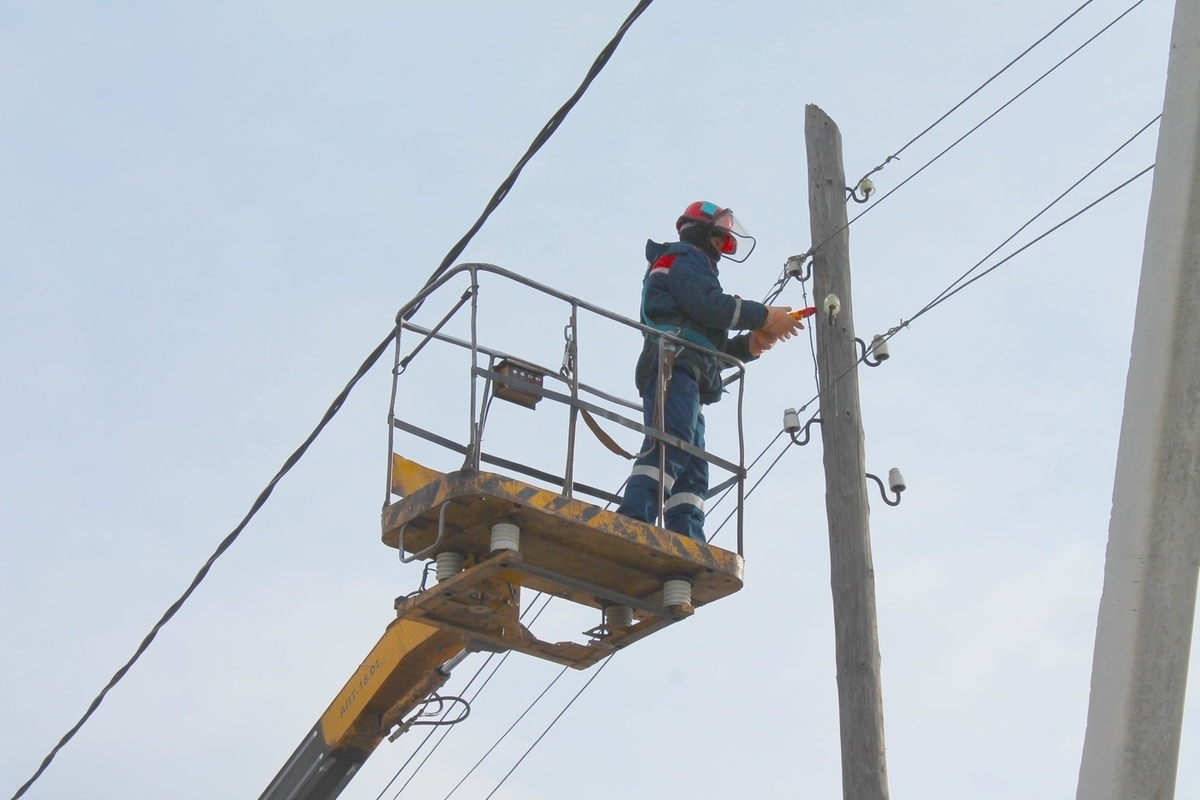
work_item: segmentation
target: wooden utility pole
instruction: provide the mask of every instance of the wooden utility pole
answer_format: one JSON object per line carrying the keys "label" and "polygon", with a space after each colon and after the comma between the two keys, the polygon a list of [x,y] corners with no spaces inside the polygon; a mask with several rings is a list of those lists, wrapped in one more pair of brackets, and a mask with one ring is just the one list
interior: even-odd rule
{"label": "wooden utility pole", "polygon": [[[819,367],[820,407],[829,530],[842,758],[843,797],[847,800],[886,800],[888,796],[874,578],[870,543],[863,442],[856,363],[858,359],[852,316],[845,178],[840,133],[835,123],[817,106],[806,106],[805,134],[809,175],[810,226],[816,251],[813,256],[814,292],[819,311],[810,324],[815,327]],[[841,308],[832,314],[826,306],[826,297],[835,296]]]}
{"label": "wooden utility pole", "polygon": [[1177,0],[1171,40],[1166,89],[1150,203],[1117,462],[1105,570],[1093,662],[1090,701],[1077,796],[1081,800],[1169,800],[1174,797],[1189,656],[1197,599],[1197,571],[1200,559],[1200,305],[1200,0]]}

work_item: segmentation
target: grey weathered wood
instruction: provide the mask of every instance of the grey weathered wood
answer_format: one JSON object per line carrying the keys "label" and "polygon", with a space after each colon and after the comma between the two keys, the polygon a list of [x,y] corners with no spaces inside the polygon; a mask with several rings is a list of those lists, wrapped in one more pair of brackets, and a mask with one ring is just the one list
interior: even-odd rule
{"label": "grey weathered wood", "polygon": [[[829,529],[842,757],[843,795],[846,800],[885,800],[888,796],[874,578],[869,533],[862,424],[860,420],[855,333],[853,328],[845,183],[840,132],[832,120],[817,106],[806,107],[805,133],[808,164],[811,236],[818,247],[813,257],[814,296],[820,310],[810,323],[815,326],[819,368],[821,426]],[[836,316],[828,315],[822,305],[830,292],[840,298],[841,310]]]}
{"label": "grey weathered wood", "polygon": [[1177,0],[1172,32],[1165,98],[1148,219],[1116,469],[1103,590],[1099,610],[1088,715],[1077,795],[1080,800],[1170,799],[1174,796],[1200,563],[1200,360],[1196,356],[1200,335],[1200,102],[1200,0]]}

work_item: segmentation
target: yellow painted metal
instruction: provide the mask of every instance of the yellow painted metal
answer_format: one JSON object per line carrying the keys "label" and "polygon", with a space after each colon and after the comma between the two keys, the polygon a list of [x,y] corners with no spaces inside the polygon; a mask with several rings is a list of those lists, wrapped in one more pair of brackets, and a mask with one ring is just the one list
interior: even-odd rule
{"label": "yellow painted metal", "polygon": [[[741,556],[502,475],[464,470],[443,475],[383,510],[383,542],[411,553],[453,550],[463,554],[465,570],[397,607],[400,618],[419,620],[457,634],[475,646],[514,650],[581,669],[593,665],[612,652],[692,614],[694,608],[732,594],[742,588],[743,562]],[[505,587],[515,601],[520,586],[600,609],[612,603],[633,608],[633,623],[620,628],[596,627],[586,643],[542,641],[510,617],[517,608],[503,599]],[[490,552],[491,526],[501,522],[516,524],[520,530],[519,551]],[[663,582],[681,577],[692,584],[692,603],[664,605]]]}
{"label": "yellow painted metal", "polygon": [[438,472],[394,453],[392,459],[392,469],[391,488],[393,493],[402,496],[407,496],[424,486],[442,477],[443,473]]}
{"label": "yellow painted metal", "polygon": [[[438,668],[464,648],[463,637],[420,622],[402,619],[393,622],[320,719],[318,725],[326,744],[333,750],[350,747],[370,753],[389,732],[381,723],[385,714],[394,719],[409,712],[442,682],[435,679],[435,685],[428,684]],[[408,708],[398,708],[401,703],[407,698]]]}
{"label": "yellow painted metal", "polygon": [[[486,472],[451,472],[382,510],[382,542],[392,547],[401,546],[400,535],[403,529],[405,551],[417,552],[433,544],[438,534],[440,508],[446,504],[442,549],[455,549],[481,561],[490,554],[490,526],[498,522],[516,523],[522,532],[520,550],[527,563],[631,595],[648,599],[660,593],[663,579],[686,576],[693,584],[693,605],[702,606],[742,589],[744,561],[739,555],[532,485],[510,478]],[[598,608],[603,604],[581,592],[569,598]],[[526,583],[531,588],[546,592],[547,587]],[[566,589],[552,593],[569,596]]]}

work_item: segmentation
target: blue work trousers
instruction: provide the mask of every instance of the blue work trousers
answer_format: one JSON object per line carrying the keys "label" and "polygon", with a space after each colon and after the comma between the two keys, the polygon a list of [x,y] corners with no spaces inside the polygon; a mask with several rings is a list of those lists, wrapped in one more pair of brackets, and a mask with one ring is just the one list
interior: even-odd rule
{"label": "blue work trousers", "polygon": [[[709,475],[708,462],[668,444],[665,448],[666,462],[664,488],[664,526],[669,530],[701,542],[706,542],[704,531],[704,501],[708,492]],[[705,423],[696,381],[686,369],[676,369],[669,383],[664,408],[663,431],[703,450],[705,441]],[[650,451],[636,460],[618,513],[654,524],[658,520],[660,442],[646,438],[640,452]],[[642,397],[645,425],[654,428],[658,382],[655,378],[649,382],[649,391]]]}

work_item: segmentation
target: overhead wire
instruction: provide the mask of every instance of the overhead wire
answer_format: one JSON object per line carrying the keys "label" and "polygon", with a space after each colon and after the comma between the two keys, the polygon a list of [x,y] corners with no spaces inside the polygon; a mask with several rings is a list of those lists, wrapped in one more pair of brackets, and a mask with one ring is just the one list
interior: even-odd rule
{"label": "overhead wire", "polygon": [[890,155],[880,164],[864,175],[860,182],[883,169],[893,160],[898,160],[900,155],[912,145],[922,138],[1023,58],[1057,31],[1095,0],[1087,0],[1077,8],[981,84],[932,123],[906,143],[894,153]]}
{"label": "overhead wire", "polygon": [[[913,315],[887,331],[883,338],[890,339],[900,330],[906,328],[915,320],[1032,246],[1083,214],[1153,169],[1153,165],[1144,169],[1046,231],[983,272],[968,280],[971,275],[997,253],[1115,157],[1161,119],[1161,112],[1144,125],[1023,224]],[[747,500],[796,442],[788,442],[744,496]],[[865,359],[865,352],[854,364],[831,381],[829,389],[836,385]],[[736,509],[725,517],[709,539],[711,543],[736,513]],[[802,412],[822,396],[819,391],[798,409]],[[755,463],[779,440],[782,430],[757,457]],[[731,493],[727,489],[712,506],[713,510]],[[807,303],[807,282],[802,281],[805,291],[804,297]],[[815,419],[819,412],[815,412],[809,420]],[[812,336],[812,325],[809,329],[810,341]]]}
{"label": "overhead wire", "polygon": [[[1161,113],[1144,126],[1140,130],[1094,167],[1025,223],[1021,228],[968,270],[911,317],[901,319],[897,325],[888,329],[881,337],[885,341],[890,340],[901,330],[906,329],[917,319],[980,279],[991,273],[1012,259],[1126,187],[1153,169],[1154,163],[1148,166],[1042,233],[970,280],[964,280],[1030,224],[1059,202],[1091,175],[1157,121],[1161,118]],[[836,385],[858,366],[866,357],[865,353],[831,382],[830,387]],[[807,401],[804,408],[819,398],[819,393]]]}
{"label": "overhead wire", "polygon": [[[431,728],[426,734],[424,738],[401,765],[393,776],[378,794],[375,800],[381,800],[387,791],[419,753],[436,732],[436,728]],[[462,691],[466,691],[481,674],[496,654],[491,653],[464,687]],[[444,739],[453,728],[453,726],[444,730],[442,738]],[[503,663],[503,659],[497,666],[496,670],[493,670],[493,676]],[[486,685],[486,681],[479,689],[481,690]],[[403,785],[399,791],[403,791]],[[474,698],[468,702],[473,702]],[[488,681],[492,676],[490,675]]]}
{"label": "overhead wire", "polygon": [[[1062,221],[1002,260],[984,272],[959,286],[952,284],[932,301],[900,326],[889,331],[884,338],[889,340],[901,328],[906,327],[909,323],[959,292],[967,286],[998,268],[1014,257],[1096,206],[1101,202],[1127,186],[1152,169],[1153,164],[1117,186],[1094,201]],[[1011,241],[1077,187],[1114,157],[1152,125],[1161,118],[1161,113],[1145,125],[1068,188],[1050,203],[1022,225],[999,245],[955,282],[961,281],[969,275],[989,258]],[[888,194],[889,195],[906,183],[947,152],[1007,107],[1018,98],[1042,80],[1110,28],[1145,0],[1138,0],[1133,5],[1061,60],[1056,65],[1046,72],[982,121],[927,163]],[[791,445],[795,444],[794,440],[786,444],[775,457],[746,493],[743,499],[748,500],[758,487],[791,449]],[[972,97],[981,89],[993,80],[1005,70],[1001,70],[1001,73],[994,75],[974,92],[958,104],[905,146],[902,150],[933,128],[938,123]],[[1028,52],[1090,3],[1093,0],[1088,0],[1047,34],[1022,53],[1022,56]],[[752,469],[760,461],[779,439],[784,434],[781,430],[763,449],[747,469]],[[529,753],[541,740],[540,736],[495,788],[487,797],[490,798],[500,787]],[[710,543],[715,540],[737,511],[735,509],[728,514],[709,538]],[[815,344],[812,340],[813,331],[810,325],[809,331],[810,347],[814,363],[814,371],[816,368],[816,361]],[[557,718],[551,723],[550,728],[566,710],[590,684],[590,679]],[[817,394],[801,406],[800,410],[806,409],[821,396],[819,391]],[[713,505],[713,510],[730,494],[732,490],[726,490]],[[777,284],[776,290],[773,295],[769,293],[767,302],[777,297],[783,286]],[[848,370],[831,382],[830,388],[837,384],[851,371]],[[847,226],[867,212],[865,210],[847,223]],[[855,362],[854,368],[865,358],[865,354]],[[1006,69],[1022,57],[1017,57],[1004,68]],[[807,305],[807,287],[805,286],[804,299]],[[598,669],[596,674],[607,665],[607,661]],[[819,411],[813,414],[810,420],[815,419]],[[549,726],[542,734],[542,736],[549,732]],[[479,766],[480,762],[472,767],[472,771]],[[811,252],[816,250],[820,245],[813,247]],[[461,785],[462,781],[455,788],[455,790]],[[884,198],[880,197],[876,204]],[[498,741],[492,749],[499,745]],[[802,286],[807,282],[802,281]]]}
{"label": "overhead wire", "polygon": [[[440,747],[452,731],[453,727],[444,729],[441,736],[393,796],[393,800],[402,794]],[[427,735],[375,799],[380,800],[403,771],[428,742],[431,735]],[[514,651],[505,652],[496,666],[468,701],[474,703]],[[541,607],[525,626],[532,627],[553,599],[553,596],[546,595]],[[496,654],[491,653],[463,691],[470,686]],[[530,603],[526,611],[521,616],[522,620],[533,608],[544,594],[539,592]]]}
{"label": "overhead wire", "polygon": [[481,215],[459,242],[450,250],[426,283],[427,287],[431,285],[454,263],[470,241],[509,193],[524,167],[549,139],[558,128],[608,62],[628,30],[654,0],[640,0],[636,7],[631,11],[607,45],[602,49],[578,88],[543,127],[507,178],[501,183]]}
{"label": "overhead wire", "polygon": [[[395,337],[398,324],[364,361],[350,381],[336,397],[312,433],[288,459],[260,494],[242,521],[220,544],[193,579],[185,591],[154,626],[130,659],[113,676],[80,719],[48,754],[36,772],[13,796],[13,800],[20,798],[42,774],[56,755],[92,715],[108,693],[147,649],[163,626],[170,620],[203,580],[215,562],[233,543],[270,496],[277,484],[295,465],[340,409],[357,382],[372,368]],[[526,164],[555,131],[606,63],[630,26],[654,0],[642,0],[598,57],[580,87],[541,130],[517,165],[497,190],[478,220],[449,252],[425,284],[430,285],[451,266],[509,192]],[[1153,169],[1151,165],[985,271],[937,298],[907,321],[904,326],[956,294]],[[853,223],[941,157],[1094,40],[1144,1],[1139,0],[1120,16],[998,109],[848,223]],[[868,174],[876,172],[923,136],[1094,0],[1089,0],[949,111]],[[607,659],[488,796],[492,796],[542,738],[607,665]],[[784,448],[750,490],[748,498],[789,448]],[[756,464],[778,439],[778,434],[752,464]],[[887,334],[889,339],[899,328],[894,328]]]}
{"label": "overhead wire", "polygon": [[[944,302],[971,283],[983,277],[998,268],[1009,260],[1064,226],[1096,206],[1101,202],[1127,186],[1153,169],[1154,165],[1152,164],[1104,194],[1102,196],[1062,221],[1013,253],[987,270],[961,286],[956,288],[944,297],[928,306],[919,313],[924,313],[942,302]],[[782,459],[792,448],[793,442],[788,442],[785,446],[766,468],[764,471],[746,493],[744,499],[747,501],[762,482]],[[538,740],[534,742],[517,763],[493,790],[484,800],[489,800],[511,774],[537,744],[549,731],[549,726],[538,739]],[[732,518],[736,512],[736,509],[735,509],[729,513],[720,524],[709,539],[708,538],[709,543],[713,542]],[[578,699],[579,695],[590,685],[591,681],[589,680],[572,699],[555,720],[551,723],[550,728],[574,702],[574,701]],[[778,440],[782,434],[781,432],[768,444],[755,460],[755,463],[762,458],[765,454]],[[1042,211],[1018,230],[1016,235],[1045,211],[1045,209]],[[714,507],[725,497],[729,495],[731,490],[728,490],[721,495]],[[814,397],[804,404],[805,408],[818,398],[819,400],[819,395]],[[890,338],[900,328],[894,328],[889,334],[887,338]],[[849,372],[842,374],[836,381],[831,382],[831,386],[835,384]],[[1103,162],[1087,174],[1089,175],[1101,166],[1102,166]],[[597,674],[609,662],[606,660],[605,664],[600,667],[597,671]],[[1157,118],[1146,126],[1147,127],[1158,119]],[[861,362],[863,357],[860,357],[859,362],[856,362],[855,367],[857,363]],[[1082,179],[1074,185],[1077,186],[1083,179]],[[1010,237],[1006,241],[1010,241],[1014,237]],[[810,420],[816,417],[816,412]],[[1132,138],[1136,138],[1137,134],[1136,135]],[[915,319],[916,315],[912,318]],[[753,462],[751,466],[753,468]]]}
{"label": "overhead wire", "polygon": [[609,655],[559,713],[554,718],[537,738],[526,750],[513,766],[483,800],[490,800],[521,764],[565,714],[578,699],[603,671],[612,660],[612,655]]}
{"label": "overhead wire", "polygon": [[[1012,97],[906,178],[848,221],[846,227],[860,219],[913,179],[1010,106],[1017,100],[1066,63],[1146,1],[1136,0],[1132,5],[1090,37]],[[813,252],[842,232],[840,228],[822,242],[813,248]]]}
{"label": "overhead wire", "polygon": [[1096,206],[1154,169],[1156,165],[1152,163],[1070,216],[1058,223],[995,264],[957,287],[904,322],[902,326],[891,329],[887,338],[891,337],[903,327],[905,327],[919,316],[947,301],[970,285],[983,278],[1032,246]]}
{"label": "overhead wire", "polygon": [[957,285],[962,282],[984,263],[1010,242],[1076,188],[1106,164],[1153,125],[1162,118],[1161,112],[1153,118],[1080,178],[981,259],[909,319],[906,324],[910,323],[958,291]]}
{"label": "overhead wire", "polygon": [[[836,230],[825,239],[813,245],[802,255],[794,257],[803,261],[809,259],[826,244],[868,213],[943,157],[1084,49],[1142,4],[1146,0],[1137,0],[1133,4],[1016,94],[957,139],[856,215],[848,220],[845,226]],[[1029,52],[1092,2],[1088,0],[997,73],[989,78],[975,90],[898,151],[864,176],[868,177],[881,169],[901,152],[931,130]],[[763,302],[772,303],[781,293],[793,276],[786,266]]]}
{"label": "overhead wire", "polygon": [[[1079,217],[1154,169],[1153,163],[1104,194],[1081,209],[1052,227],[970,280],[955,288],[936,302],[932,302],[911,318],[892,328],[884,335],[884,339],[890,339],[920,315],[945,302],[971,284],[981,279],[1023,252]],[[791,447],[785,447],[767,469],[746,495],[748,497],[780,460]],[[830,389],[837,384],[854,370],[866,358],[865,353],[850,367],[830,382]],[[732,514],[726,517],[710,539],[712,541],[729,520]],[[820,392],[805,403],[805,408],[820,397]]]}
{"label": "overhead wire", "polygon": [[533,709],[546,695],[555,684],[566,674],[570,667],[564,665],[562,669],[506,730],[476,762],[445,796],[444,800],[448,800],[470,777],[475,771]]}
{"label": "overhead wire", "polygon": [[[956,287],[954,283],[918,312],[899,326],[888,331],[884,338],[889,339],[914,320],[1004,264],[1013,258],[1079,217],[1153,169],[1152,164],[1060,222],[980,274]],[[1013,97],[898,185],[848,222],[847,227],[888,196],[915,177],[1010,105],[1131,12],[1145,0],[1139,0]],[[1161,114],[1152,120],[1050,203],[1019,228],[956,282],[961,281],[1039,218],[1157,121],[1161,118]],[[1056,31],[1093,1],[1088,0],[1002,69],[923,131],[868,175],[872,174],[896,158],[905,149],[927,133],[1030,51]],[[488,795],[484,800],[490,800],[503,784],[606,666],[611,659],[611,655],[575,695]],[[748,499],[787,453],[795,442],[790,440],[775,457],[747,492],[744,499]],[[765,456],[784,433],[780,431],[763,449],[747,469],[751,469]],[[787,272],[763,302],[769,302],[777,298],[786,282]],[[712,543],[736,512],[735,508],[720,524],[709,539]],[[810,345],[815,369],[817,359],[811,326],[809,330]],[[800,410],[806,409],[820,397],[820,392],[802,405]],[[718,499],[713,509],[732,491],[727,489]],[[844,378],[850,369],[831,382],[830,388]],[[810,249],[808,256],[822,246],[823,242]],[[852,369],[865,358],[865,353],[856,362]],[[810,417],[810,422],[818,416],[819,410]],[[465,777],[455,787],[451,794],[465,781]],[[807,304],[807,288],[803,297]],[[515,727],[515,722],[504,735]],[[499,743],[488,750],[488,755]],[[480,765],[482,758],[471,771]]]}
{"label": "overhead wire", "polygon": [[[130,658],[116,672],[89,705],[84,714],[51,749],[34,773],[13,795],[12,800],[18,800],[42,775],[56,756],[92,716],[115,685],[120,682],[154,640],[159,632],[175,615],[207,575],[214,563],[233,544],[270,496],[277,484],[296,464],[340,409],[357,383],[369,372],[396,337],[401,321],[399,314],[396,323],[388,334],[371,352],[329,407],[318,424],[300,446],[294,451],[256,499],[243,519],[222,541],[197,573],[187,588],[154,625]],[[540,130],[527,150],[493,195],[480,216],[463,237],[451,248],[424,285],[430,286],[452,265],[494,211],[510,192],[522,170],[556,131],[608,62],[632,25],[654,0],[640,0],[596,58],[577,89]],[[419,309],[418,304],[408,312],[409,317]]]}
{"label": "overhead wire", "polygon": [[[923,314],[937,305],[947,300],[963,288],[993,271],[1014,257],[1082,215],[1153,169],[1153,164],[1133,176],[1107,192],[1103,195],[1024,245],[1019,249],[968,282],[954,289],[940,299],[924,308],[919,314]],[[548,734],[550,730],[588,687],[609,662],[611,655],[597,670],[585,685],[577,692],[563,709],[514,765],[485,799],[489,800],[544,737]],[[1005,243],[1010,241],[1023,230],[1092,174],[1156,121],[1156,117],[1089,172],[1048,206],[1040,211],[1031,219],[1024,224],[1012,235],[1006,239]],[[775,457],[746,493],[745,497],[746,501],[753,495],[755,491],[792,448],[793,442],[788,442]],[[752,469],[767,453],[783,434],[781,430],[753,461],[748,469]],[[451,791],[451,795],[500,743],[498,740],[471,769],[468,773]],[[735,508],[720,524],[709,539],[710,543],[715,540],[736,512]],[[714,505],[714,509],[731,491],[727,490]],[[819,394],[808,401],[802,408],[807,408],[811,403],[819,398]],[[511,727],[500,737],[502,741],[515,726],[515,721]],[[841,380],[848,372],[840,376],[831,383],[831,387]],[[887,339],[894,335],[900,328],[890,330]],[[530,709],[526,708],[517,722],[526,715]],[[563,673],[561,673],[551,682],[552,686]],[[815,412],[810,420],[816,417],[819,412]],[[545,691],[536,699],[540,700]],[[913,320],[919,315],[914,315]]]}

